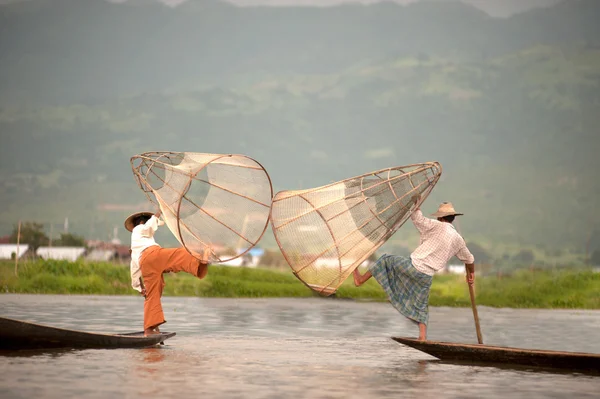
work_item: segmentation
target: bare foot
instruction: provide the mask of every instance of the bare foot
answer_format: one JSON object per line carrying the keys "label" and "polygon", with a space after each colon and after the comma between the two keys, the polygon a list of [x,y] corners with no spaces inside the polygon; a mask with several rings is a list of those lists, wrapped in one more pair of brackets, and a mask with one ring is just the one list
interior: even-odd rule
{"label": "bare foot", "polygon": [[202,279],[207,276],[208,270],[208,263],[207,263],[203,261],[199,261],[198,263],[198,267],[196,276],[200,279]]}
{"label": "bare foot", "polygon": [[144,330],[144,335],[145,337],[153,335],[157,335],[161,334],[158,328],[152,329],[154,328],[151,328]]}
{"label": "bare foot", "polygon": [[208,271],[209,261],[210,255],[212,251],[207,246],[202,252],[201,257],[198,261],[198,265],[197,274],[196,274],[199,279],[203,279],[207,275]]}

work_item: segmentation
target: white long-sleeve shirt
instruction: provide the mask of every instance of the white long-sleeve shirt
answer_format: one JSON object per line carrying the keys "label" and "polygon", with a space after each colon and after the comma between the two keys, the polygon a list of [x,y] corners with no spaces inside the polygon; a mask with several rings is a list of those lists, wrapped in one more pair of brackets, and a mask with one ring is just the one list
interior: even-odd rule
{"label": "white long-sleeve shirt", "polygon": [[451,223],[442,222],[424,217],[421,210],[416,210],[411,214],[411,219],[420,234],[420,244],[411,255],[412,263],[416,269],[428,275],[432,275],[437,271],[445,267],[447,263],[453,256],[457,256],[460,260],[466,264],[474,263],[474,257],[468,249],[462,237]]}
{"label": "white long-sleeve shirt", "polygon": [[132,282],[132,287],[139,292],[143,291],[140,284],[141,271],[139,262],[142,251],[151,246],[158,246],[154,239],[154,234],[159,226],[165,225],[163,221],[154,215],[144,224],[138,225],[133,228],[131,238],[131,256],[130,271]]}

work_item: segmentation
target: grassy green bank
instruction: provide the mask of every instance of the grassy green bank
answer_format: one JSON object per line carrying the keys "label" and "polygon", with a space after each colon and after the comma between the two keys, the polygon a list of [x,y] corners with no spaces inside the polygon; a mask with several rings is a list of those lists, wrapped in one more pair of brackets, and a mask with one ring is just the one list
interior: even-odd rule
{"label": "grassy green bank", "polygon": [[[582,269],[541,272],[521,271],[499,279],[493,276],[478,278],[476,285],[478,305],[496,307],[533,308],[573,308],[600,309],[600,273]],[[0,288],[3,293],[56,294],[137,295],[130,287],[129,269],[125,266],[106,263],[73,263],[62,261],[41,261],[20,263],[17,278],[14,268],[14,262],[0,262]],[[164,296],[233,297],[311,297],[315,295],[289,272],[261,268],[253,269],[212,266],[206,279],[199,280],[184,273],[165,276],[166,286]],[[454,275],[437,275],[434,279],[430,299],[431,306],[470,306],[468,290],[463,277]],[[375,281],[371,280],[361,288],[355,288],[350,278],[337,292],[337,298],[386,301],[385,293]]]}

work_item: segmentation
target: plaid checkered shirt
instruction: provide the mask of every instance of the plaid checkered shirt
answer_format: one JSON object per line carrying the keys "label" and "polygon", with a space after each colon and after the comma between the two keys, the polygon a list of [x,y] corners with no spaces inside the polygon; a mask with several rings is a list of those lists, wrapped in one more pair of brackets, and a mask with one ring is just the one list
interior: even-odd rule
{"label": "plaid checkered shirt", "polygon": [[462,237],[451,223],[442,222],[424,217],[421,210],[416,210],[411,214],[411,219],[420,234],[420,244],[411,255],[412,263],[417,270],[428,275],[432,275],[437,271],[443,268],[452,257],[455,256],[466,264],[474,263],[474,257],[468,249]]}

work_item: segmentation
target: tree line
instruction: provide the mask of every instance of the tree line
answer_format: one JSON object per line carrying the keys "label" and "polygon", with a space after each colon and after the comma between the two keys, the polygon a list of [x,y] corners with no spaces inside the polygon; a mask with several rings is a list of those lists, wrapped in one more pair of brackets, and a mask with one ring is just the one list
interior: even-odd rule
{"label": "tree line", "polygon": [[44,224],[32,221],[21,222],[20,229],[18,224],[14,225],[13,229],[8,242],[13,243],[28,244],[34,252],[41,246],[70,247],[85,247],[86,245],[85,239],[81,236],[66,232],[60,233],[60,237],[58,239],[54,239],[46,234],[44,230]]}

